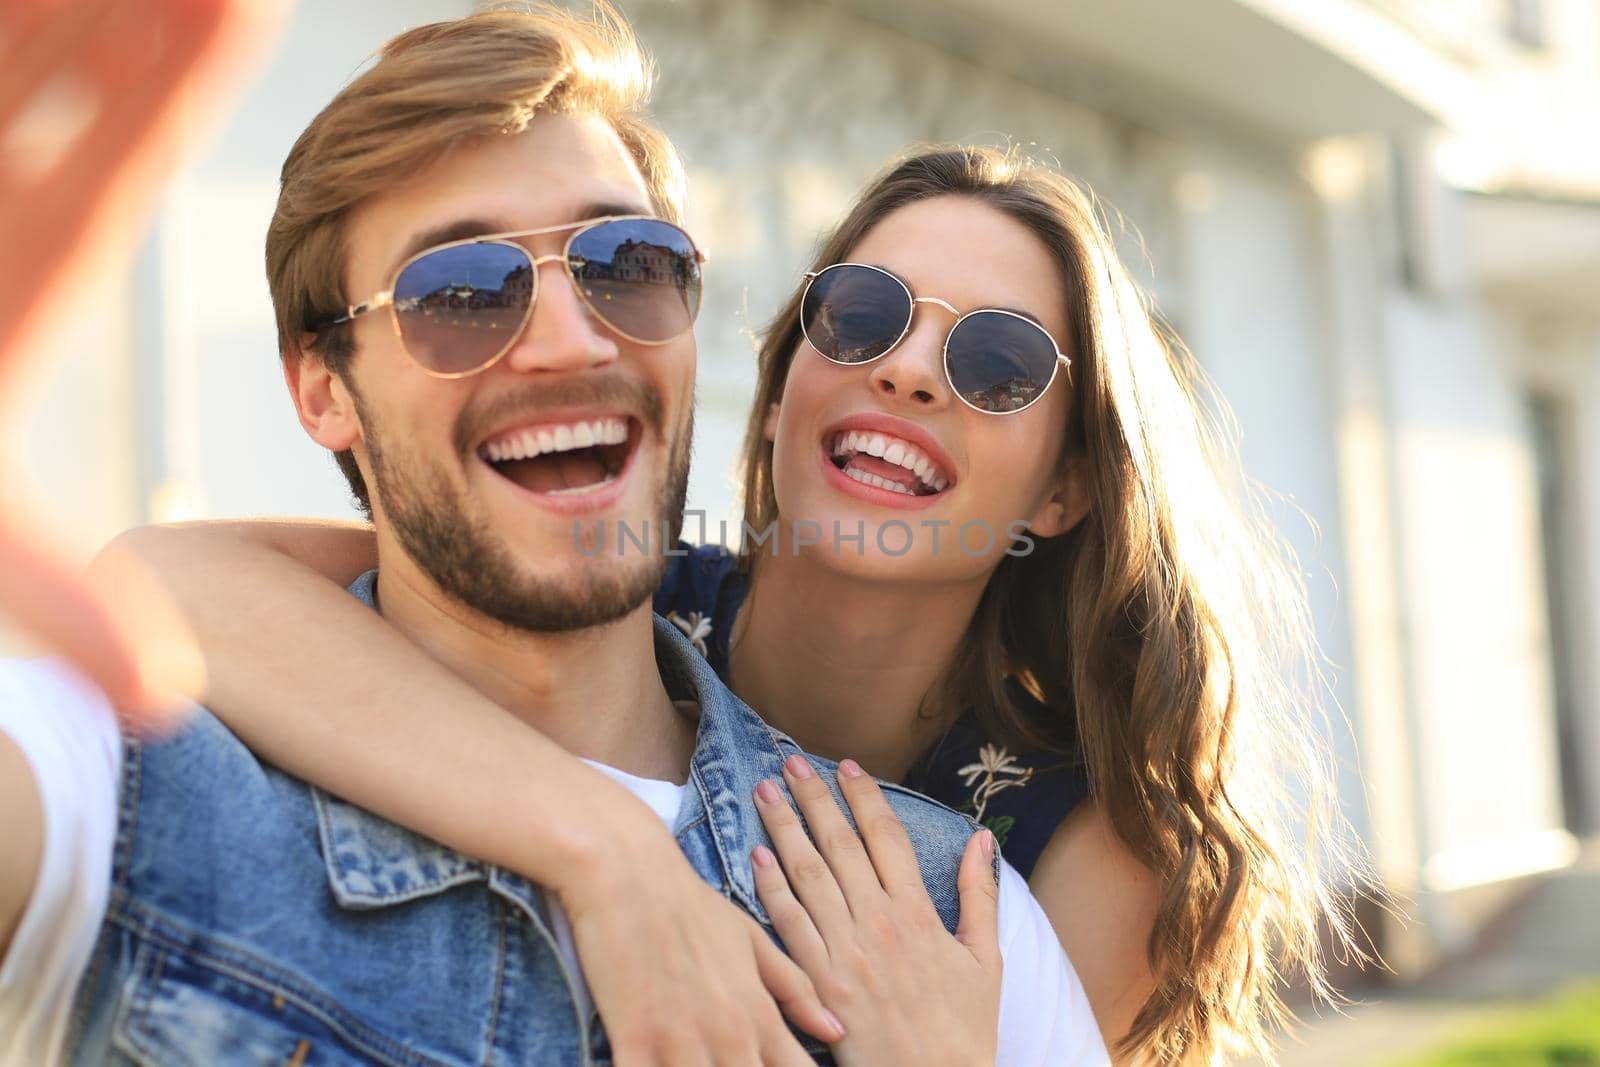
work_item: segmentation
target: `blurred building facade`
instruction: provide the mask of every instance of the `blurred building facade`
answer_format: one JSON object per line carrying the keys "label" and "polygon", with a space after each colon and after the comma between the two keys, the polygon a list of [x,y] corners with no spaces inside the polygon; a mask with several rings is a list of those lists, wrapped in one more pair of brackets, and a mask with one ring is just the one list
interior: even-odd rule
{"label": "blurred building facade", "polygon": [[[634,0],[623,4],[661,67],[656,114],[691,166],[690,228],[713,252],[701,329],[700,417],[690,506],[730,514],[731,469],[755,377],[752,337],[799,279],[819,236],[882,162],[913,140],[1006,142],[1048,159],[1093,188],[1119,221],[1129,260],[1235,409],[1249,472],[1278,495],[1275,515],[1299,550],[1348,729],[1338,737],[1343,805],[1391,888],[1415,901],[1416,924],[1382,933],[1391,962],[1404,973],[1467,941],[1501,886],[1570,860],[1575,835],[1600,831],[1600,348],[1600,137],[1600,0],[1008,0]],[[332,462],[299,431],[281,384],[260,253],[279,164],[296,134],[377,43],[405,26],[465,12],[463,0],[302,3],[281,50],[217,143],[178,181],[129,277],[95,295],[20,437],[26,480],[91,543],[139,521],[244,514],[354,514]]]}

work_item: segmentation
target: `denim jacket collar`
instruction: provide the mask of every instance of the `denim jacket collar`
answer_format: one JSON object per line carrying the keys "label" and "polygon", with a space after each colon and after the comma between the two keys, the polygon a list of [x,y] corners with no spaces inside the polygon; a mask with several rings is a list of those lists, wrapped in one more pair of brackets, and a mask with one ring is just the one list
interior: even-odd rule
{"label": "denim jacket collar", "polygon": [[749,853],[757,844],[771,844],[758,815],[753,794],[758,782],[770,778],[781,782],[785,754],[779,744],[787,744],[791,753],[798,750],[791,739],[771,728],[729,689],[678,628],[658,615],[654,617],[658,669],[672,698],[696,700],[700,708],[700,722],[690,768],[691,789],[680,811],[674,832],[682,839],[702,817],[707,823],[721,869],[723,883],[731,896],[763,924],[771,923],[756,894]]}
{"label": "denim jacket collar", "polygon": [[[339,906],[352,910],[379,909],[438,894],[452,887],[477,882],[487,882],[491,890],[519,906],[536,925],[544,925],[536,887],[519,876],[468,857],[313,786],[312,793],[327,880]],[[358,600],[377,611],[375,569],[360,576],[348,589]]]}
{"label": "denim jacket collar", "polygon": [[[732,693],[676,627],[658,616],[654,620],[656,662],[670,696],[698,703],[700,716],[687,791],[673,831],[681,840],[703,819],[709,831],[721,871],[700,873],[719,879],[735,899],[763,923],[770,922],[755,893],[749,851],[767,840],[753,801],[754,787],[765,778],[781,779],[783,758],[778,735]],[[480,881],[529,908],[533,905],[533,887],[521,878],[470,858],[322,791],[312,790],[329,884],[340,906],[358,910],[385,907],[436,894],[454,886]],[[352,595],[376,610],[376,569],[361,576],[349,588]]]}

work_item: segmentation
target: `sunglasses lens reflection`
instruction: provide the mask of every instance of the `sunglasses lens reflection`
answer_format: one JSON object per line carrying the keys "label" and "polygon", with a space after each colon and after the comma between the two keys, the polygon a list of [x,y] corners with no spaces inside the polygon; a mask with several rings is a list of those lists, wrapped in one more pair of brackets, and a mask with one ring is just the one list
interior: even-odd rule
{"label": "sunglasses lens reflection", "polygon": [[863,363],[885,354],[899,339],[909,323],[912,307],[908,293],[894,278],[876,269],[843,263],[823,270],[809,283],[801,307],[801,324],[805,337],[818,352],[834,362],[849,364]]}
{"label": "sunglasses lens reflection", "polygon": [[579,233],[570,244],[571,272],[581,294],[595,313],[616,331],[637,341],[662,344],[689,331],[700,308],[701,272],[695,246],[686,233],[670,223],[651,219],[622,219],[601,224]]}
{"label": "sunglasses lens reflection", "polygon": [[[456,245],[423,255],[404,268],[395,283],[394,306],[405,347],[423,367],[440,374],[464,374],[484,367],[510,346],[529,317],[536,287],[533,264],[526,250],[511,244],[485,242]],[[613,330],[635,341],[662,344],[690,330],[700,305],[701,275],[696,247],[686,233],[669,223],[646,219],[623,219],[598,224],[575,235],[569,250],[569,268],[578,290],[595,314]]]}
{"label": "sunglasses lens reflection", "polygon": [[1044,329],[1024,318],[996,311],[979,311],[964,318],[950,334],[947,344],[947,360],[951,380],[958,394],[972,406],[991,413],[1005,413],[1020,410],[1036,400],[1051,382],[1057,361],[1055,346]]}
{"label": "sunglasses lens reflection", "polygon": [[532,301],[534,281],[531,259],[524,251],[513,246],[486,243],[451,246],[420,257],[404,268],[395,282],[394,307],[405,349],[425,368],[443,374],[461,374],[481,367],[512,342],[526,320]]}

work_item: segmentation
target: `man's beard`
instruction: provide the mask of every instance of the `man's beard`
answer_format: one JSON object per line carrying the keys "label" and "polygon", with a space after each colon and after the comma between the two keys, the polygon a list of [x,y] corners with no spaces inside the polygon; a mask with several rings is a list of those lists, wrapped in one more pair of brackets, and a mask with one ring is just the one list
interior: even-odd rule
{"label": "man's beard", "polygon": [[[583,556],[573,547],[579,566],[572,580],[543,579],[525,572],[510,547],[473,508],[464,488],[452,481],[444,467],[388,440],[359,395],[352,391],[368,452],[377,503],[406,553],[443,593],[478,613],[513,628],[533,632],[564,632],[590,628],[620,619],[651,597],[661,582],[666,566],[666,552],[653,553]],[[668,440],[668,468],[650,524],[673,540],[680,532],[686,499],[692,429],[692,409],[682,434]],[[527,394],[540,407],[617,399],[616,389],[584,390],[581,397],[568,389],[553,397],[547,389]],[[665,438],[658,398],[652,389],[641,398],[645,432]],[[470,463],[471,423],[465,411],[455,434],[459,458]]]}

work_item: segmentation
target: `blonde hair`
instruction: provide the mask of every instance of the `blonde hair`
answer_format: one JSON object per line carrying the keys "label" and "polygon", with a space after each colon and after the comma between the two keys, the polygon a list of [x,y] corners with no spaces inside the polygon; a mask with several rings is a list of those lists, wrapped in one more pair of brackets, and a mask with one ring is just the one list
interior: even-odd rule
{"label": "blonde hair", "polygon": [[[315,334],[314,353],[338,373],[353,351],[349,325],[322,326],[352,302],[343,285],[345,224],[351,210],[366,199],[416,174],[453,146],[471,138],[516,135],[541,111],[596,113],[613,127],[640,169],[657,214],[674,221],[681,220],[685,183],[682,164],[670,142],[644,116],[654,71],[627,24],[609,5],[600,0],[591,19],[546,4],[480,11],[458,19],[416,27],[384,44],[374,64],[339,92],[297,139],[282,167],[280,195],[266,237],[266,263],[282,359],[300,358],[302,336]],[[363,508],[367,505],[366,489],[348,452],[337,457]]]}
{"label": "blonde hair", "polygon": [[[1072,378],[1063,462],[1075,458],[1089,470],[1092,513],[1069,534],[1040,541],[1031,556],[1004,558],[989,581],[958,658],[929,696],[930,711],[974,710],[989,736],[1006,743],[1050,748],[1083,759],[1093,793],[1127,847],[1162,880],[1162,897],[1146,954],[1157,986],[1119,1046],[1123,1053],[1159,1064],[1217,1059],[1225,1049],[1247,1047],[1270,1055],[1269,1033],[1286,1018],[1282,979],[1295,975],[1329,995],[1319,939],[1324,927],[1352,953],[1351,922],[1332,881],[1357,868],[1332,793],[1320,667],[1303,587],[1291,551],[1254,505],[1219,413],[1225,410],[1186,351],[1160,327],[1120,262],[1091,198],[1064,176],[994,148],[958,147],[910,155],[878,176],[823,245],[812,269],[843,261],[876,223],[902,205],[939,195],[971,198],[1019,220],[1048,248],[1066,286]],[[744,507],[748,529],[762,529],[777,517],[772,454],[762,426],[800,344],[800,292],[793,294],[765,334],[745,448]],[[1017,678],[1053,711],[1047,719],[1019,705],[1007,691],[1006,679]],[[1298,804],[1284,775],[1296,775],[1308,800]]]}

